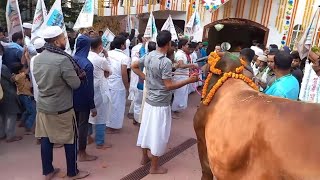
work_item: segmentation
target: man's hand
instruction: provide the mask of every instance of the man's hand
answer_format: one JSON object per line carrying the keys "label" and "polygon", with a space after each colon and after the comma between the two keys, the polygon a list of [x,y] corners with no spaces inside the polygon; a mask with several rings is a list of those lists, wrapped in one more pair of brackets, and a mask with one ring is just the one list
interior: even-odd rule
{"label": "man's hand", "polygon": [[108,56],[108,54],[106,50],[104,48],[102,52],[104,55],[106,59]]}
{"label": "man's hand", "polygon": [[194,83],[199,81],[199,74],[197,73],[192,74],[189,78],[189,83]]}
{"label": "man's hand", "polygon": [[96,117],[97,116],[97,112],[96,108],[92,109],[91,110],[91,115],[92,117]]}
{"label": "man's hand", "polygon": [[191,64],[191,69],[195,69],[199,68],[198,64]]}

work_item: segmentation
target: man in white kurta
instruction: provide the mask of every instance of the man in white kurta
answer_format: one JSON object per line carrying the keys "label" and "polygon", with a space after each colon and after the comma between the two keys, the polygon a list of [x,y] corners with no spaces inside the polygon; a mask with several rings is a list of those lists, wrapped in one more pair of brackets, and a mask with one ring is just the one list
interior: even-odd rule
{"label": "man in white kurta", "polygon": [[[195,68],[199,67],[195,64],[191,63],[191,59],[190,54],[192,51],[190,53],[189,47],[189,43],[187,39],[181,39],[178,44],[178,48],[179,48],[176,54],[175,55],[175,61],[177,64],[177,66],[173,80],[176,81],[181,81],[185,80],[189,78],[189,68]],[[174,93],[174,97],[172,105],[172,111],[175,112],[179,112],[187,108],[189,91],[189,85],[187,85],[175,90]]]}
{"label": "man in white kurta", "polygon": [[[97,110],[97,116],[93,117],[91,115],[88,122],[94,125],[95,133],[95,138],[96,148],[99,149],[109,148],[112,146],[109,144],[105,144],[105,133],[106,123],[108,119],[112,112],[109,104],[110,102],[110,90],[107,81],[107,75],[111,74],[111,70],[109,66],[109,61],[107,52],[103,48],[101,38],[97,38],[92,40],[91,46],[91,50],[89,53],[88,58],[94,67],[93,76],[94,74],[94,98],[95,106]],[[101,57],[98,53],[103,52],[104,57]]]}
{"label": "man in white kurta", "polygon": [[110,61],[112,74],[108,78],[108,83],[110,91],[110,100],[111,113],[106,124],[109,133],[115,133],[122,128],[123,124],[125,110],[126,96],[129,86],[127,71],[127,67],[128,67],[130,62],[130,58],[124,53],[126,39],[122,36],[116,36],[113,42],[115,49],[108,52],[108,56]]}
{"label": "man in white kurta", "polygon": [[[128,100],[132,101],[131,102],[130,108],[129,110],[129,114],[134,114],[134,111],[135,97],[137,93],[138,89],[137,90],[137,86],[139,79],[139,78],[135,73],[131,71],[130,78],[130,84]],[[142,40],[143,36],[141,33],[137,38],[139,43],[135,46],[132,48],[131,55],[131,64],[135,62],[139,61],[140,57],[140,53],[139,53],[142,46]],[[135,124],[135,121],[134,122]]]}
{"label": "man in white kurta", "polygon": [[37,53],[36,49],[31,41],[31,34],[32,24],[28,23],[23,23],[24,35],[25,35],[24,38],[24,43],[27,47],[29,52],[29,54],[31,57],[37,55]]}

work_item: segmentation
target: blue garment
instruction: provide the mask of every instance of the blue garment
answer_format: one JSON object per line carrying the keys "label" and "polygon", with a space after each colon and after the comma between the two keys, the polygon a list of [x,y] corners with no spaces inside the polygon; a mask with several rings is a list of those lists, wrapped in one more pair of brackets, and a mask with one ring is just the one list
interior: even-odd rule
{"label": "blue garment", "polygon": [[74,90],[73,101],[75,111],[81,112],[90,110],[95,108],[94,97],[94,83],[93,70],[94,68],[92,64],[87,58],[90,50],[91,42],[90,38],[84,35],[81,35],[77,40],[76,48],[76,52],[74,56],[74,58],[77,63],[81,69],[83,69],[86,73],[86,81],[81,83],[80,87],[76,90]]}
{"label": "blue garment", "polygon": [[[146,50],[145,45],[142,45],[141,49],[140,47],[139,55],[140,53],[140,58],[144,57],[147,53],[146,54]],[[144,84],[144,80],[139,77],[139,81],[138,82],[137,87],[139,90],[143,90]],[[141,71],[143,71],[143,68],[141,68]]]}
{"label": "blue garment", "polygon": [[31,129],[32,129],[33,126],[35,121],[36,115],[36,108],[35,101],[34,101],[32,96],[23,95],[19,95],[19,99],[20,101],[23,105],[26,110],[25,111],[22,115],[23,118],[22,118],[25,122],[25,124],[26,128]]}
{"label": "blue garment", "polygon": [[105,134],[106,124],[96,124],[95,126],[94,124],[95,130],[95,141],[96,145],[104,145],[105,141]]}
{"label": "blue garment", "polygon": [[208,56],[206,50],[203,48],[200,49],[201,57],[202,58]]}
{"label": "blue garment", "polygon": [[269,87],[268,86],[264,92],[265,94],[275,96],[289,99],[294,100],[298,100],[299,92],[299,85],[298,81],[295,77],[290,74],[287,75],[275,80],[273,84]]}
{"label": "blue garment", "polygon": [[2,59],[4,64],[12,71],[13,65],[15,63],[21,63],[21,59],[23,54],[24,49],[19,44],[12,42],[5,46],[4,47],[4,53]]}

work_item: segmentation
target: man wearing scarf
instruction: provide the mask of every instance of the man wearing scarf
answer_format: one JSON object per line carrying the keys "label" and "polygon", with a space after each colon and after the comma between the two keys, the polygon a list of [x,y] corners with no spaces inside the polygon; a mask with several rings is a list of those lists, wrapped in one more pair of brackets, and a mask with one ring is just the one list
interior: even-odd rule
{"label": "man wearing scarf", "polygon": [[97,159],[97,157],[86,154],[87,139],[89,126],[89,120],[90,112],[92,117],[95,117],[97,114],[94,101],[94,87],[93,66],[91,62],[87,59],[91,46],[91,42],[90,38],[86,35],[82,35],[77,39],[76,46],[76,50],[74,58],[76,62],[80,67],[80,68],[84,70],[86,74],[86,81],[82,83],[78,89],[74,91],[74,108],[75,110],[77,123],[79,131],[79,162],[86,161],[92,161]]}
{"label": "man wearing scarf", "polygon": [[57,26],[51,26],[44,29],[40,36],[47,42],[44,46],[45,50],[35,58],[33,73],[39,91],[37,105],[36,128],[35,136],[41,139],[41,154],[43,175],[45,175],[47,179],[51,179],[59,172],[59,168],[54,168],[52,164],[53,158],[53,143],[64,144],[67,166],[67,176],[71,179],[78,179],[83,178],[89,175],[89,172],[79,171],[77,167],[77,131],[75,119],[75,113],[73,107],[73,90],[79,88],[81,81],[86,79],[85,74],[79,67],[71,56],[64,51],[66,47],[66,38],[61,28]]}

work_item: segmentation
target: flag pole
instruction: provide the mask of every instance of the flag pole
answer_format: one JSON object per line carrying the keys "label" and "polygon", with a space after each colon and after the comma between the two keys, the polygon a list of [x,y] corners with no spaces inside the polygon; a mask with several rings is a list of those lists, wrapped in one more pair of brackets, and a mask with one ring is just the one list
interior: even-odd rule
{"label": "flag pole", "polygon": [[[312,24],[313,23],[317,23],[313,32],[312,39],[309,50],[307,57],[307,63],[309,63],[309,57],[312,50],[313,44],[314,44],[314,40],[316,33],[318,25],[319,18],[320,6],[320,5],[319,5],[316,11],[314,16],[315,16],[313,19],[312,23],[310,25],[311,28]],[[316,21],[314,21],[314,18],[316,18]],[[309,29],[308,29],[309,31],[311,30]]]}

